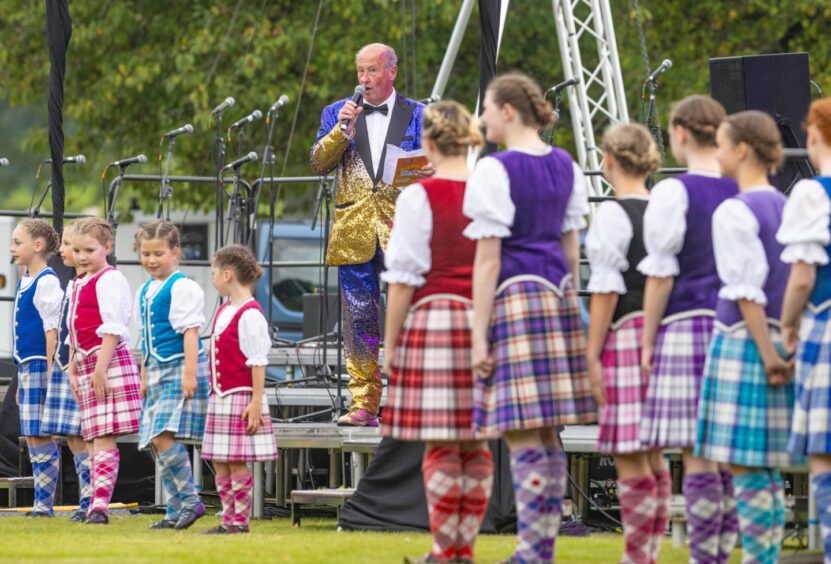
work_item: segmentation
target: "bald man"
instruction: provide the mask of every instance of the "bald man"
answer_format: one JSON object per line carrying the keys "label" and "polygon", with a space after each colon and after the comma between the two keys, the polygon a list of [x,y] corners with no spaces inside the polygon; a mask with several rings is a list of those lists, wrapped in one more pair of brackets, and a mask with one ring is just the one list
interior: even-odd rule
{"label": "bald man", "polygon": [[[421,148],[422,105],[397,93],[393,86],[397,73],[397,56],[391,47],[378,43],[365,46],[356,54],[357,81],[366,89],[363,103],[360,107],[347,98],[327,106],[322,113],[321,124],[309,158],[314,174],[324,175],[336,168],[336,189],[334,217],[325,263],[339,266],[344,351],[352,401],[349,411],[338,419],[338,425],[361,426],[379,426],[378,412],[382,391],[382,383],[378,363],[380,336],[379,318],[380,286],[379,277],[394,215],[394,205],[400,190],[383,182],[385,147],[390,143],[408,151]],[[431,164],[420,170],[423,177],[433,173]],[[343,132],[339,125],[344,118],[350,120],[350,126]]]}

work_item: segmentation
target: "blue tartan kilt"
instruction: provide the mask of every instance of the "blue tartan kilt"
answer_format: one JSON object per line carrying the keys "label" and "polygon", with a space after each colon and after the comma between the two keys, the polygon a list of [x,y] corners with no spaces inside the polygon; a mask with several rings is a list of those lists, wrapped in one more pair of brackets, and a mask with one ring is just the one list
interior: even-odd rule
{"label": "blue tartan kilt", "polygon": [[164,432],[172,432],[177,439],[190,439],[201,440],[204,433],[209,386],[208,381],[208,362],[205,353],[200,353],[197,365],[197,387],[193,398],[185,399],[182,393],[182,379],[184,371],[184,357],[164,364],[151,359],[145,369],[147,384],[147,393],[142,402],[142,414],[139,430],[139,448],[149,448],[152,439]]}
{"label": "blue tartan kilt", "polygon": [[20,427],[21,436],[37,437],[50,435],[42,430],[43,413],[46,400],[48,384],[47,364],[46,360],[30,360],[18,366],[18,392]]}
{"label": "blue tartan kilt", "polygon": [[42,425],[42,432],[52,435],[67,436],[81,436],[80,411],[77,401],[72,392],[67,372],[61,368],[58,363],[54,362],[46,396],[46,401],[43,414]]}
{"label": "blue tartan kilt", "polygon": [[800,455],[809,454],[827,455],[831,453],[831,307],[815,313],[808,308],[804,312],[800,327],[800,336],[796,364],[796,399],[789,448],[791,453]]}
{"label": "blue tartan kilt", "polygon": [[[794,385],[792,381],[782,386],[772,386],[768,384],[763,362],[753,339],[745,325],[728,331],[717,325],[706,360],[699,404],[699,414],[695,455],[722,463],[761,468],[785,467],[802,461],[793,459],[788,451],[788,447],[794,399]],[[775,327],[769,328],[773,343],[781,342],[780,333]]]}

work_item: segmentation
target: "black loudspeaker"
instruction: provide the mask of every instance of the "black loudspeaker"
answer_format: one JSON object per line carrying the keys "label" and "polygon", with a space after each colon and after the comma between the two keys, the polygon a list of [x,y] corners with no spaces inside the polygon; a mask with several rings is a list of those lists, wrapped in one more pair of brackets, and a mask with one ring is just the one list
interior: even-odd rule
{"label": "black loudspeaker", "polygon": [[[784,146],[788,148],[804,148],[806,139],[804,124],[811,101],[809,60],[807,52],[716,58],[710,59],[711,96],[724,106],[728,114],[749,110],[758,110],[767,113],[773,117],[780,129]],[[807,159],[787,159],[778,174],[772,179],[772,183],[786,194],[799,179],[814,176],[814,172]]]}

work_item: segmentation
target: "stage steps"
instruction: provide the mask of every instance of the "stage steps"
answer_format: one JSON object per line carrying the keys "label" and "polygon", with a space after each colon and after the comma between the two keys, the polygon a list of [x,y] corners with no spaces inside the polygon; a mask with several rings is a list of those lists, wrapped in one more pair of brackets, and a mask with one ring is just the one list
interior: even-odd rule
{"label": "stage steps", "polygon": [[4,489],[8,490],[8,508],[17,508],[17,488],[30,489],[34,489],[34,478],[30,476],[28,477],[4,477],[0,478],[0,489]]}

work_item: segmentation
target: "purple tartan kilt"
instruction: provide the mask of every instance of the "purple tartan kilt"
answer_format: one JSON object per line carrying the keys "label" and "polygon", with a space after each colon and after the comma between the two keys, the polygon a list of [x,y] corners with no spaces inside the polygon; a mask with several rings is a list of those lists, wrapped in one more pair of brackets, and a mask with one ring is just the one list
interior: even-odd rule
{"label": "purple tartan kilt", "polygon": [[120,343],[116,350],[107,371],[107,388],[105,400],[98,403],[91,381],[97,360],[97,353],[93,353],[78,362],[78,396],[81,415],[81,430],[85,441],[110,435],[117,436],[132,434],[138,431],[141,413],[140,378],[135,359],[125,343]]}
{"label": "purple tartan kilt", "polygon": [[495,298],[490,337],[495,366],[494,372],[488,380],[476,379],[474,397],[474,424],[477,431],[487,433],[544,428],[560,425],[589,423],[597,420],[596,408],[586,369],[584,328],[579,313],[576,293],[569,283],[563,293],[542,278],[525,276],[518,280],[508,280]]}
{"label": "purple tartan kilt", "polygon": [[245,423],[241,418],[242,413],[251,400],[253,394],[249,391],[240,391],[221,397],[214,393],[209,396],[206,422],[202,448],[202,457],[207,460],[213,460],[219,462],[249,462],[273,460],[277,458],[277,451],[267,399],[263,392],[261,415],[262,421],[260,426],[254,434],[248,434],[245,428]]}
{"label": "purple tartan kilt", "polygon": [[660,327],[656,339],[652,370],[647,392],[640,438],[644,445],[651,448],[693,448],[697,437],[698,404],[705,363],[714,325],[714,317],[707,315],[698,315],[672,321]]}
{"label": "purple tartan kilt", "polygon": [[472,301],[460,297],[441,294],[428,297],[414,305],[405,322],[394,356],[384,411],[382,433],[399,440],[420,441],[463,441],[475,439],[472,424],[473,396],[473,378],[471,360]]}
{"label": "purple tartan kilt", "polygon": [[596,447],[599,452],[614,454],[634,453],[646,450],[640,440],[640,430],[643,411],[643,404],[646,397],[648,381],[641,368],[641,345],[643,326],[643,313],[636,316],[621,320],[620,325],[609,331],[601,356],[607,403],[599,409],[599,433]]}

